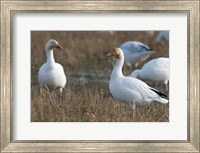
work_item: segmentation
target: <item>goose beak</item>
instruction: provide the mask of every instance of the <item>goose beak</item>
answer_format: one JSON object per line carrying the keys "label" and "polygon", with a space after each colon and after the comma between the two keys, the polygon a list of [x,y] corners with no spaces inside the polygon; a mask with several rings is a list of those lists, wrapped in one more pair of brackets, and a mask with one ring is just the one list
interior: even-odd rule
{"label": "goose beak", "polygon": [[109,52],[107,55],[108,57],[111,56],[112,56],[112,52]]}
{"label": "goose beak", "polygon": [[59,49],[63,49],[63,47],[61,45],[57,44],[56,48]]}

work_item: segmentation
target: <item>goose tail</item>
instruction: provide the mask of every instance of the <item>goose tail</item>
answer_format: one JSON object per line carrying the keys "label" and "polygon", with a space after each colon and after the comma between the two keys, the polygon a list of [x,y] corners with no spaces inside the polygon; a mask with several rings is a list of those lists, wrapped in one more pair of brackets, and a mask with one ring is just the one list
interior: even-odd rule
{"label": "goose tail", "polygon": [[166,104],[170,101],[169,100],[161,97],[159,98],[155,98],[154,100],[161,103]]}
{"label": "goose tail", "polygon": [[169,102],[169,100],[168,100],[166,95],[157,90],[153,88],[150,88],[151,90],[155,92],[155,93],[159,95],[160,96],[154,99],[154,100],[158,102],[163,103],[165,104]]}
{"label": "goose tail", "polygon": [[149,88],[161,97],[166,99],[168,97],[166,95],[157,90],[153,88]]}

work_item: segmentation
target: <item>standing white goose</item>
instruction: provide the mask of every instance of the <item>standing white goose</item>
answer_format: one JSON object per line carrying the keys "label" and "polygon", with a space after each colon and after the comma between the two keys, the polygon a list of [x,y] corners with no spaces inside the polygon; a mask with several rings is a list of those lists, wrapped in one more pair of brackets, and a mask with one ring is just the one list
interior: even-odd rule
{"label": "standing white goose", "polygon": [[155,52],[153,51],[146,45],[138,41],[128,41],[126,42],[125,42],[118,47],[121,48],[124,53],[125,61],[126,65],[130,68],[132,65],[133,63],[135,67],[137,67],[140,61],[146,60],[150,55],[151,54]]}
{"label": "standing white goose", "polygon": [[38,80],[41,87],[46,87],[51,91],[59,88],[60,94],[65,86],[67,80],[66,79],[66,78],[62,65],[61,65],[58,63],[56,63],[53,54],[53,49],[55,48],[59,49],[63,49],[56,40],[50,39],[46,44],[45,48],[47,59],[46,63],[45,63],[40,67],[38,75]]}
{"label": "standing white goose", "polygon": [[133,71],[130,75],[132,77],[138,78],[143,80],[147,80],[155,82],[161,82],[165,84],[166,89],[167,89],[167,85],[169,80],[169,58],[159,57],[161,58],[158,58],[151,60],[145,64],[144,65],[140,70],[138,69]]}
{"label": "standing white goose", "polygon": [[112,72],[109,84],[109,89],[113,97],[117,99],[118,100],[126,102],[132,107],[134,108],[136,104],[143,105],[143,104],[147,104],[151,102],[156,101],[162,103],[168,103],[168,101],[166,98],[166,96],[157,90],[149,86],[145,83],[139,80],[128,76],[124,76],[122,73],[122,68],[124,61],[124,56],[123,51],[119,48],[115,48],[115,49],[106,55],[108,56],[112,56],[116,58],[116,62]]}

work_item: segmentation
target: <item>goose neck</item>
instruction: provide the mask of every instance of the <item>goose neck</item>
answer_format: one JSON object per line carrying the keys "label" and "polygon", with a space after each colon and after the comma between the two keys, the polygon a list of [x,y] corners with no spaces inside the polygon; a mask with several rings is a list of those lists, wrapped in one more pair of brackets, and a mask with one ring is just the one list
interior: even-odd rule
{"label": "goose neck", "polygon": [[137,75],[138,78],[142,79],[146,78],[143,76],[143,74],[141,70],[138,70]]}
{"label": "goose neck", "polygon": [[142,69],[136,69],[134,72],[134,77],[138,78],[143,79],[143,74],[141,70]]}
{"label": "goose neck", "polygon": [[46,50],[47,59],[47,63],[51,64],[55,63],[54,55],[53,54],[53,50]]}
{"label": "goose neck", "polygon": [[116,62],[111,75],[111,78],[120,77],[122,77],[123,76],[122,71],[123,64],[124,62],[123,58],[119,58],[121,59],[116,59]]}

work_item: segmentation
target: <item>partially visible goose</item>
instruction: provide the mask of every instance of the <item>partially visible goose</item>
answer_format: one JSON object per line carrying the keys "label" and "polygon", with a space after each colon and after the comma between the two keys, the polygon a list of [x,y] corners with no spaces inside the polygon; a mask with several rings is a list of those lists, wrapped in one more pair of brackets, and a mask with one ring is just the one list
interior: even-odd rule
{"label": "partially visible goose", "polygon": [[143,80],[147,80],[157,82],[161,82],[165,84],[166,89],[167,89],[167,85],[169,80],[169,58],[159,57],[161,58],[158,58],[151,60],[145,64],[144,65],[140,70],[138,69],[133,71],[130,76],[133,77],[138,78]]}
{"label": "partially visible goose", "polygon": [[153,51],[146,45],[138,41],[128,41],[126,42],[125,42],[118,47],[121,48],[124,53],[125,61],[126,65],[130,68],[132,65],[133,63],[135,67],[137,67],[140,61],[146,60],[150,55],[151,54],[155,52]]}
{"label": "partially visible goose", "polygon": [[121,101],[126,102],[133,108],[135,108],[136,103],[137,104],[141,105],[150,103],[154,101],[156,101],[162,103],[168,103],[167,97],[163,94],[157,90],[149,86],[145,83],[139,80],[128,76],[124,76],[122,73],[122,68],[124,61],[124,56],[123,51],[119,48],[115,48],[115,49],[106,55],[108,56],[112,56],[116,58],[116,62],[114,68],[113,68],[109,84],[109,89],[111,93],[114,98]]}
{"label": "partially visible goose", "polygon": [[158,43],[160,43],[164,41],[169,41],[169,31],[163,31],[161,32],[160,32],[156,38],[155,42]]}
{"label": "partially visible goose", "polygon": [[67,79],[66,81],[66,77],[63,68],[61,64],[55,62],[54,56],[53,53],[53,49],[57,48],[58,49],[63,49],[56,40],[52,39],[50,39],[46,44],[45,48],[47,59],[46,63],[45,63],[40,67],[38,75],[38,80],[41,87],[43,87],[47,88],[51,91],[59,88],[60,94],[65,86]]}

